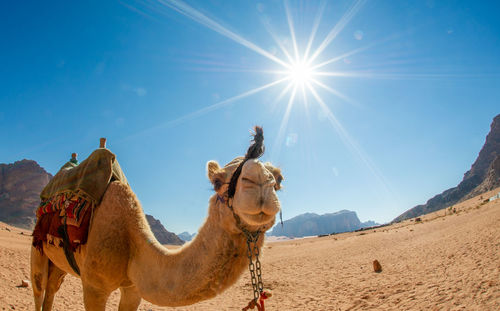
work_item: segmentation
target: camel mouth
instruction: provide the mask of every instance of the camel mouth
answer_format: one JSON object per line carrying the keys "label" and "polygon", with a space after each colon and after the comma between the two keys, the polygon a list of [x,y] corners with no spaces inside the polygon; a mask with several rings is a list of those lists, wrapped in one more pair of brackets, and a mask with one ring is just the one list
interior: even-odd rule
{"label": "camel mouth", "polygon": [[276,215],[272,215],[266,214],[267,213],[261,211],[257,214],[253,214],[243,213],[242,217],[244,221],[248,223],[250,225],[259,225],[266,224],[272,221],[275,216]]}

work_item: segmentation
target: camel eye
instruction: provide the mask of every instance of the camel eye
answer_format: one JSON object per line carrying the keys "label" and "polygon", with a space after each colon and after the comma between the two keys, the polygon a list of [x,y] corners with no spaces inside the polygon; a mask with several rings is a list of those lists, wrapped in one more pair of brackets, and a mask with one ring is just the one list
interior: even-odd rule
{"label": "camel eye", "polygon": [[221,180],[217,179],[214,182],[214,190],[217,191],[221,188],[223,183],[222,182]]}

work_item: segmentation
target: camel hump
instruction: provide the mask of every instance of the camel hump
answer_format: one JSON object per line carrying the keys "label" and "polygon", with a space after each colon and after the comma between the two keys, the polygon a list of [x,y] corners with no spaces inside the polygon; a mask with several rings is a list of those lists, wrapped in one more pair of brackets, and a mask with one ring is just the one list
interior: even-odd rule
{"label": "camel hump", "polygon": [[[33,244],[37,249],[42,250],[43,242],[49,242],[47,236],[52,237],[50,243],[57,239],[63,239],[65,246],[65,252],[74,252],[78,246],[86,243],[93,208],[99,204],[109,184],[116,180],[128,185],[127,180],[114,154],[109,150],[104,148],[101,139],[101,147],[90,154],[88,158],[78,164],[77,154],[73,153],[71,158],[59,171],[41,192],[41,202],[36,212],[37,220],[33,234]],[[72,256],[67,254],[68,262],[72,262]],[[78,274],[78,269],[73,268]]]}
{"label": "camel hump", "polygon": [[60,193],[67,192],[79,193],[87,199],[96,204],[100,202],[109,183],[113,180],[119,180],[127,185],[127,180],[114,154],[110,150],[103,148],[99,148],[90,154],[88,158],[78,164],[73,159],[67,162],[41,192],[40,196],[42,201],[52,197]]}

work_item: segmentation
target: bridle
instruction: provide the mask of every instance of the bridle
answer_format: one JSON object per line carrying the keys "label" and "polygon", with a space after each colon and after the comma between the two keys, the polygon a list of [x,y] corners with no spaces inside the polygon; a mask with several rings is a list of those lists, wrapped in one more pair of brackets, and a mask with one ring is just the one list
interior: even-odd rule
{"label": "bridle", "polygon": [[[263,155],[265,148],[263,144],[264,137],[263,136],[263,131],[261,127],[255,126],[254,129],[255,133],[251,144],[247,151],[246,155],[233,173],[230,180],[228,184],[228,188],[226,192],[227,196],[227,199],[225,199],[227,206],[231,211],[235,219],[237,228],[242,231],[247,238],[247,242],[250,238],[252,241],[255,236],[255,242],[257,241],[261,231],[259,228],[257,231],[252,232],[243,227],[240,217],[234,212],[234,209],[232,203],[234,196],[236,192],[237,183],[242,171],[244,165],[248,160],[252,159],[256,159]],[[222,202],[224,201],[224,198],[218,195],[218,199]]]}
{"label": "bridle", "polygon": [[[257,245],[257,243],[262,232],[260,228],[255,231],[248,230],[243,224],[240,217],[235,212],[232,204],[236,190],[237,183],[242,171],[243,166],[249,159],[257,159],[263,154],[265,149],[263,143],[263,132],[262,128],[256,126],[253,140],[244,158],[232,175],[226,191],[222,197],[217,192],[217,200],[226,205],[230,210],[235,220],[236,226],[244,235],[246,239],[247,249],[247,257],[249,261],[249,269],[253,290],[254,297],[244,310],[249,309],[252,305],[255,306],[260,310],[264,310],[264,299],[270,297],[269,293],[264,292],[262,279],[261,264],[259,259],[260,251]],[[255,263],[254,265],[253,258],[255,256]]]}

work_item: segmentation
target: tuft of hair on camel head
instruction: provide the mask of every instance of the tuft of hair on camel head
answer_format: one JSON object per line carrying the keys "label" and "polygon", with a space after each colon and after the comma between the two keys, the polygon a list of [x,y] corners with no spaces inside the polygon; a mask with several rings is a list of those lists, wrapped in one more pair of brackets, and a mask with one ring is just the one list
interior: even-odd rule
{"label": "tuft of hair on camel head", "polygon": [[254,133],[252,134],[253,138],[245,156],[245,159],[256,159],[260,157],[264,154],[265,150],[265,147],[263,143],[264,139],[263,132],[263,130],[261,126],[255,126],[253,130],[254,130]]}
{"label": "tuft of hair on camel head", "polygon": [[231,178],[228,188],[228,197],[233,199],[236,189],[237,181],[241,173],[242,168],[246,161],[250,159],[256,159],[263,155],[265,148],[263,143],[264,139],[262,127],[258,126],[254,126],[254,133],[252,134],[253,138],[250,145],[244,158],[234,172]]}

